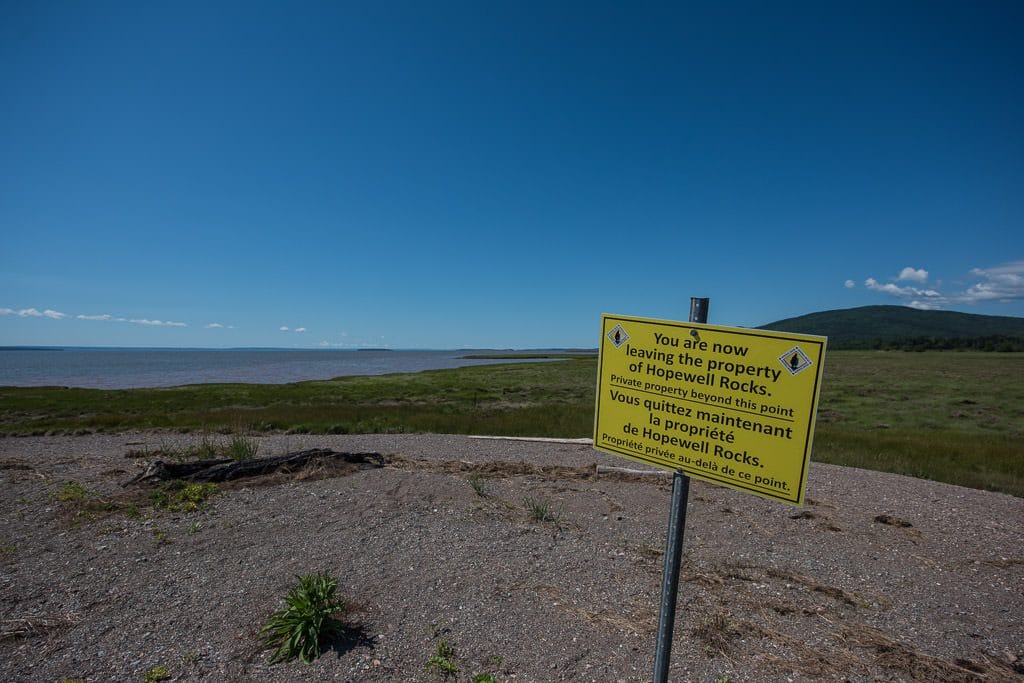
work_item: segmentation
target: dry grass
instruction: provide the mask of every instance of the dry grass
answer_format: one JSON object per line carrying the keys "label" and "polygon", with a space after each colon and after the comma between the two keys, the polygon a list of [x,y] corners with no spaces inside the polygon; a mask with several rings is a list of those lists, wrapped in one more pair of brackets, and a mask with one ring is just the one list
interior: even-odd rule
{"label": "dry grass", "polygon": [[59,629],[71,626],[77,622],[77,618],[69,614],[54,616],[35,616],[0,620],[0,640],[28,638],[45,635]]}

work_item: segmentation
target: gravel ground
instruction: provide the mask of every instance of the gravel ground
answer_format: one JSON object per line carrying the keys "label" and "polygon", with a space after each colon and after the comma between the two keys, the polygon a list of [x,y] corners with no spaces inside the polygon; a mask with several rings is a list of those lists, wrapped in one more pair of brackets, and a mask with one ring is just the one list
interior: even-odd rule
{"label": "gravel ground", "polygon": [[[143,507],[141,517],[120,511],[76,518],[75,505],[53,499],[68,480],[84,484],[95,500],[120,501],[143,495],[127,483],[148,461],[128,454],[197,442],[198,435],[134,434],[0,439],[0,620],[0,681],[141,681],[159,665],[176,680],[243,681],[438,681],[443,677],[425,666],[441,641],[452,646],[459,682],[487,672],[500,681],[643,681],[651,678],[671,479],[594,473],[594,465],[637,466],[584,445],[479,439],[439,435],[275,436],[258,438],[261,457],[311,448],[380,452],[389,465],[321,479],[272,478],[230,486],[201,512],[174,513]],[[1024,499],[891,475],[814,463],[803,509],[695,481],[691,488],[671,671],[672,681],[771,681],[1024,680]],[[308,667],[296,661],[273,665],[257,638],[259,629],[301,573],[334,574],[349,606],[347,634]],[[550,501],[556,521],[534,522],[523,503],[526,498]],[[468,483],[474,476],[486,484],[483,497]]]}

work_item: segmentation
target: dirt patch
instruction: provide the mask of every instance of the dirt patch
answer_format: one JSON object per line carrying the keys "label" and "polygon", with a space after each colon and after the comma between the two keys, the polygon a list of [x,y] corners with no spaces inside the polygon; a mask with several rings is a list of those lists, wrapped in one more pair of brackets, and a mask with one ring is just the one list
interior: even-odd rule
{"label": "dirt patch", "polygon": [[[153,458],[124,456],[193,444],[199,437],[146,433],[117,436],[49,437],[0,441],[0,680],[139,680],[156,665],[166,667],[177,680],[258,680],[441,681],[426,665],[442,643],[451,650],[459,682],[489,672],[500,681],[646,681],[651,677],[670,488],[665,478],[596,471],[625,462],[578,444],[484,441],[448,436],[285,436],[260,438],[260,452],[274,457],[313,448],[381,453],[380,467],[366,469],[331,460],[228,482],[193,506],[153,507],[150,487],[122,487],[151,465]],[[695,481],[691,489],[671,672],[672,680],[1019,681],[1024,603],[1024,502],[1008,496],[812,463],[806,509],[793,507]],[[321,571],[337,576],[350,629],[312,664],[270,664],[257,632],[299,574]],[[540,500],[551,510],[550,521],[537,521],[523,502]]]}

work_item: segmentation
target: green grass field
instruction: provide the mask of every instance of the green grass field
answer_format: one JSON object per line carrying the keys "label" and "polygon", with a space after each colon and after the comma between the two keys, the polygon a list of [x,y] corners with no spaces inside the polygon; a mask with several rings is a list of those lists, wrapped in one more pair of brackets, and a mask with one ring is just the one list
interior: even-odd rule
{"label": "green grass field", "polygon": [[[349,377],[284,385],[197,385],[166,389],[102,390],[52,388],[0,388],[0,435],[24,435],[153,429],[247,433],[279,431],[302,433],[424,432],[569,437],[592,435],[597,360],[591,357],[554,362],[509,364],[369,377]],[[1016,353],[838,351],[827,354],[812,460],[880,470],[1024,496],[1024,354]]]}

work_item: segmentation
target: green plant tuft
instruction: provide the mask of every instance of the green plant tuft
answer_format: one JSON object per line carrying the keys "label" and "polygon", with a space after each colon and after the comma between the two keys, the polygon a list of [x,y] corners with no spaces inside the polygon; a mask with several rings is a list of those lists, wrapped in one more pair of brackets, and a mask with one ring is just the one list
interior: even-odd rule
{"label": "green plant tuft", "polygon": [[231,458],[237,461],[249,460],[255,458],[259,449],[258,443],[254,440],[238,435],[234,435],[226,449],[226,455]]}
{"label": "green plant tuft", "polygon": [[59,502],[72,503],[85,503],[89,498],[89,491],[81,483],[74,481],[67,481],[59,491],[53,494],[53,498]]}
{"label": "green plant tuft", "polygon": [[487,497],[489,490],[486,480],[475,475],[468,480],[470,485],[478,497]]}
{"label": "green plant tuft", "polygon": [[108,514],[121,508],[120,504],[98,498],[96,494],[77,481],[67,481],[59,491],[51,493],[51,498],[63,504],[64,509],[70,514],[75,523],[81,520],[92,520],[103,514]]}
{"label": "green plant tuft", "polygon": [[493,674],[489,673],[481,673],[476,675],[471,679],[471,683],[497,683],[497,678]]}
{"label": "green plant tuft", "polygon": [[302,662],[308,664],[321,653],[324,643],[344,631],[344,624],[333,616],[344,609],[344,603],[335,596],[338,581],[325,574],[312,574],[298,577],[298,584],[290,590],[285,598],[286,607],[273,613],[260,632],[266,646],[277,648],[271,658],[271,663],[299,658]]}
{"label": "green plant tuft", "polygon": [[220,490],[216,483],[209,482],[197,483],[190,483],[179,479],[163,483],[151,493],[151,501],[154,508],[177,512],[190,512],[198,510],[208,499],[220,493]]}
{"label": "green plant tuft", "polygon": [[437,672],[446,679],[457,675],[458,669],[454,661],[454,649],[452,645],[445,640],[437,642],[435,654],[430,658],[425,666],[426,670]]}
{"label": "green plant tuft", "polygon": [[554,521],[555,515],[552,509],[550,501],[542,498],[538,499],[528,497],[524,499],[524,504],[531,518],[535,521],[541,522]]}
{"label": "green plant tuft", "polygon": [[144,677],[144,683],[155,683],[159,681],[169,680],[171,677],[171,673],[165,666],[157,665],[147,671]]}

